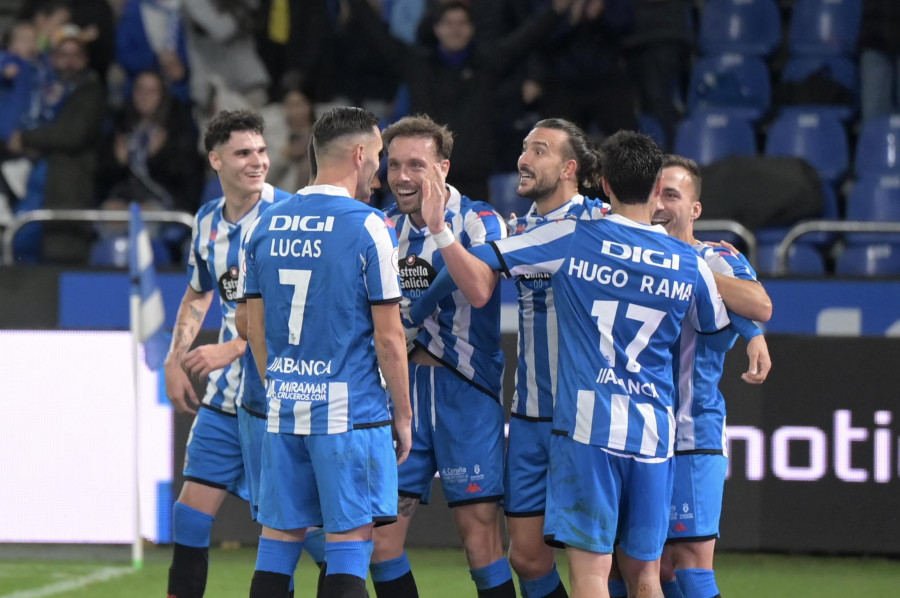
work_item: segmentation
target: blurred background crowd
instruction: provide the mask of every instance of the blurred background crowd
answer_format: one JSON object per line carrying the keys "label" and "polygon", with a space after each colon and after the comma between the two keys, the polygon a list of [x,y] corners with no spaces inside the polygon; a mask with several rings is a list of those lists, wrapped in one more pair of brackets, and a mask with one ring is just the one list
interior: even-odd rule
{"label": "blurred background crowd", "polygon": [[[221,193],[199,142],[205,122],[221,109],[253,108],[264,114],[271,165],[268,182],[292,192],[309,182],[308,141],[316,113],[339,103],[372,109],[385,125],[407,114],[424,113],[449,126],[456,137],[449,182],[474,199],[491,201],[502,214],[515,204],[516,162],[524,135],[541,117],[564,117],[577,123],[598,141],[620,129],[640,129],[667,149],[694,158],[704,167],[704,214],[735,218],[759,234],[759,244],[775,246],[790,225],[803,218],[900,221],[900,164],[896,158],[900,88],[900,1],[875,0],[0,0],[0,220],[0,228],[34,209],[121,209],[134,200],[147,209],[193,212]],[[23,227],[14,237],[16,262],[112,265],[110,246],[123,232],[120,226],[51,222]],[[813,252],[808,273],[839,271],[838,256],[850,243],[822,234],[797,247]],[[155,227],[159,263],[181,263],[187,231],[181,226]],[[865,199],[890,195],[897,212],[859,212]],[[372,201],[385,204],[391,200],[385,184]],[[721,210],[705,210],[714,200]]]}

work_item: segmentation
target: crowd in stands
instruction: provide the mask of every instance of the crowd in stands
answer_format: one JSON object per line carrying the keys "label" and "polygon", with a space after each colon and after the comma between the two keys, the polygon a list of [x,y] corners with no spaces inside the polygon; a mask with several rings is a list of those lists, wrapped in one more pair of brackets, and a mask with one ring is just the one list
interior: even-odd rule
{"label": "crowd in stands", "polygon": [[[385,126],[406,114],[426,113],[455,132],[452,183],[506,211],[521,205],[514,192],[515,162],[524,135],[540,118],[561,117],[574,121],[598,141],[620,129],[641,129],[668,150],[692,157],[708,170],[704,214],[740,220],[743,197],[769,196],[751,222],[760,244],[760,270],[772,272],[774,249],[789,226],[804,218],[900,220],[900,164],[895,155],[900,122],[900,4],[893,0],[385,0],[22,0],[4,3],[4,47],[0,55],[0,229],[17,215],[37,208],[118,209],[135,200],[145,208],[195,212],[201,203],[220,194],[197,139],[206,121],[219,110],[249,107],[264,113],[272,165],[268,182],[292,192],[309,181],[308,138],[316,112],[337,104],[361,105],[375,112]],[[61,223],[29,224],[16,235],[15,260],[34,263],[86,263],[97,240],[121,234],[120,228]],[[811,274],[851,271],[840,264],[841,249],[862,244],[864,256],[885,255],[862,236],[853,242],[823,232],[797,241],[791,256],[792,268]],[[169,250],[162,263],[180,261],[186,230],[155,229]],[[870,197],[889,196],[899,207],[863,209],[862,190]],[[887,272],[900,273],[900,248],[894,260],[880,259]],[[784,185],[776,173],[799,173]],[[728,181],[752,180],[740,190]],[[878,265],[868,264],[868,273],[881,273]]]}

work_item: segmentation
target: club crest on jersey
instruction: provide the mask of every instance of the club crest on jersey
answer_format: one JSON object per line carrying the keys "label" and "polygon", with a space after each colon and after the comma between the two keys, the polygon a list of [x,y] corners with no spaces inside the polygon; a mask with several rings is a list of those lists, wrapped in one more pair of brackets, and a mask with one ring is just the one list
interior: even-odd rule
{"label": "club crest on jersey", "polygon": [[240,295],[240,291],[238,287],[239,268],[235,265],[231,265],[221,276],[218,281],[220,295],[226,302],[234,302]]}
{"label": "club crest on jersey", "polygon": [[418,299],[430,286],[438,274],[432,264],[415,254],[410,254],[399,261],[399,271],[401,278],[401,287],[403,294],[412,300]]}

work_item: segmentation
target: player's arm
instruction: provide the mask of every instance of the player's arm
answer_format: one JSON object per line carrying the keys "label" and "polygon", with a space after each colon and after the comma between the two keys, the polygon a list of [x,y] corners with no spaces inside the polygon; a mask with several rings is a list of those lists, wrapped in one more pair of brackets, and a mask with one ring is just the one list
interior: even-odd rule
{"label": "player's arm", "polygon": [[[428,226],[433,238],[438,244],[447,269],[467,300],[476,308],[482,307],[490,300],[499,277],[500,263],[490,246],[482,245],[474,249],[479,258],[470,253],[459,243],[455,241],[444,220],[444,207],[440,197],[444,186],[444,175],[436,164],[423,186],[422,216]],[[494,260],[491,264],[479,259],[483,255],[486,260]]]}
{"label": "player's arm", "polygon": [[252,297],[247,299],[246,304],[246,308],[247,336],[259,375],[261,380],[265,381],[265,377],[267,358],[267,349],[265,337],[265,320],[263,299],[260,297]]}
{"label": "player's arm", "polygon": [[196,413],[199,400],[183,366],[184,360],[199,331],[213,298],[213,291],[201,293],[188,286],[176,316],[172,341],[164,365],[166,393],[176,410],[183,413]]}
{"label": "player's arm", "polygon": [[189,376],[199,379],[204,379],[211,373],[228,365],[243,355],[246,349],[246,341],[239,337],[226,342],[201,345],[187,353],[183,361],[183,367]]}
{"label": "player's arm", "polygon": [[236,301],[235,318],[235,326],[238,336],[242,339],[246,341],[248,340],[247,329],[247,317],[248,319],[246,304],[246,300],[241,299],[241,300]]}
{"label": "player's arm", "polygon": [[[398,465],[405,461],[411,448],[411,428],[412,414],[410,402],[406,340],[399,314],[399,306],[395,302],[385,304],[372,304],[371,309],[374,326],[374,344],[379,366],[392,400],[394,413],[394,423],[397,439],[397,457]],[[255,356],[256,347],[251,345]]]}
{"label": "player's arm", "polygon": [[772,317],[772,303],[763,285],[754,280],[748,280],[729,276],[714,272],[714,277],[720,294],[729,310],[740,315],[755,321],[766,322]]}
{"label": "player's arm", "polygon": [[747,353],[749,364],[748,371],[742,374],[742,379],[746,382],[752,384],[762,384],[766,379],[771,367],[771,360],[766,341],[764,335],[760,334],[750,339],[747,345]]}

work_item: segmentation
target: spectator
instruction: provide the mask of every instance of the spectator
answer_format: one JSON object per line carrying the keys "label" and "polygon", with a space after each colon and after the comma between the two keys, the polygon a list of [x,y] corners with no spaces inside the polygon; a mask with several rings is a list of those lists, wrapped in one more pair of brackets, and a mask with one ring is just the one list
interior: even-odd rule
{"label": "spectator", "polygon": [[116,31],[116,61],[126,72],[126,80],[121,96],[128,97],[133,80],[139,73],[150,70],[160,71],[172,95],[187,105],[190,100],[187,40],[184,20],[180,14],[180,0],[126,0]]}
{"label": "spectator", "polygon": [[265,66],[257,53],[253,35],[254,0],[232,0],[228,2],[220,2],[213,0],[183,0],[183,7],[189,27],[188,40],[190,50],[191,70],[190,94],[193,101],[202,102],[207,99],[210,88],[209,77],[214,74],[222,78],[227,87],[246,97],[251,106],[257,109],[265,105],[268,98],[267,91],[269,79]]}
{"label": "spectator", "polygon": [[473,44],[475,32],[468,3],[455,0],[439,4],[431,22],[438,41],[436,47],[422,48],[412,47],[390,35],[367,0],[349,0],[356,18],[366,23],[379,23],[378,27],[361,27],[370,47],[380,54],[388,69],[400,76],[410,88],[410,113],[426,113],[436,122],[447,125],[455,136],[456,150],[451,184],[466,189],[472,198],[478,200],[487,199],[487,180],[493,169],[494,100],[499,78],[560,22],[574,0],[553,0],[552,5],[529,19],[511,34],[499,40]]}
{"label": "spectator", "polygon": [[860,50],[861,115],[863,123],[872,118],[900,111],[900,34],[900,5],[894,0],[864,0],[859,46]]}
{"label": "spectator", "polygon": [[303,91],[295,88],[287,90],[280,103],[272,103],[263,110],[263,115],[269,126],[265,136],[270,158],[269,180],[274,187],[294,192],[307,185],[310,179],[310,165],[308,150],[312,127],[315,117],[311,101]]}
{"label": "spectator", "polygon": [[[89,66],[85,42],[78,27],[68,26],[61,30],[50,57],[55,80],[43,90],[42,103],[45,113],[53,113],[50,122],[29,130],[13,130],[6,147],[12,154],[29,156],[37,161],[30,175],[28,193],[17,208],[18,212],[39,208],[62,209],[85,209],[92,206],[94,197],[94,178],[96,170],[96,146],[106,108],[104,87]],[[33,237],[27,258],[36,262],[41,252],[46,262],[84,262],[88,254],[90,235],[85,228],[69,223],[45,225],[41,249],[37,245],[38,237]]]}
{"label": "spectator", "polygon": [[666,142],[670,147],[673,142],[676,128],[683,111],[685,81],[689,71],[694,35],[691,11],[693,7],[693,0],[635,0],[635,22],[633,31],[624,39],[630,75],[637,88],[643,113],[654,117],[662,127]]}
{"label": "spectator", "polygon": [[171,96],[159,72],[147,71],[136,76],[130,99],[116,116],[111,138],[101,147],[100,197],[106,198],[111,195],[128,197],[151,206],[194,213],[198,206],[203,168],[200,156],[196,150],[197,136],[185,108]]}

